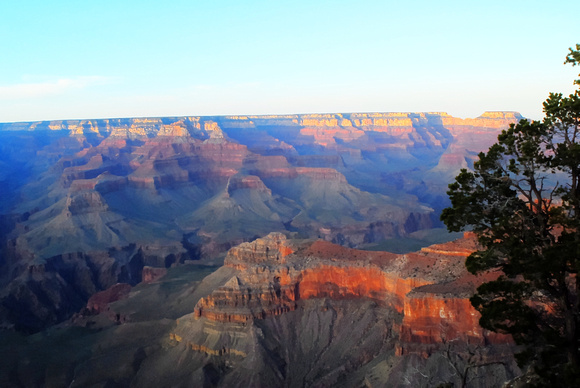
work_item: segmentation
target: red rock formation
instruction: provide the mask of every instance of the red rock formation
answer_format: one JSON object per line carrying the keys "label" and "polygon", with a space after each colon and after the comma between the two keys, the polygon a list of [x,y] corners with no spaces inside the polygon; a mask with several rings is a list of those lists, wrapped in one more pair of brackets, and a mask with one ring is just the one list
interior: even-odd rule
{"label": "red rock formation", "polygon": [[228,183],[228,192],[230,193],[237,190],[243,189],[247,189],[256,190],[262,192],[266,192],[271,194],[271,190],[265,186],[258,176],[235,176],[231,177]]}
{"label": "red rock formation", "polygon": [[[435,245],[418,254],[398,255],[385,252],[372,252],[349,249],[322,241],[305,244],[287,240],[280,234],[272,234],[266,238],[243,244],[230,250],[224,264],[237,269],[240,273],[226,285],[200,301],[196,307],[196,314],[214,320],[232,322],[240,322],[293,310],[296,302],[303,299],[326,297],[334,299],[371,298],[389,305],[413,318],[418,317],[418,322],[432,322],[431,315],[422,318],[426,310],[420,306],[440,306],[429,298],[418,299],[407,297],[414,290],[421,290],[421,286],[432,284],[450,279],[469,278],[461,262],[474,246],[472,241]],[[466,307],[470,302],[461,294],[448,310],[471,312]],[[469,327],[474,336],[482,335],[476,319],[461,322]],[[461,319],[460,313],[446,312],[439,319],[446,322]],[[466,284],[473,288],[473,279],[469,279]],[[408,327],[404,322],[404,331]]]}
{"label": "red rock formation", "polygon": [[257,239],[252,242],[241,244],[229,250],[224,262],[224,265],[240,269],[245,269],[250,268],[255,265],[263,263],[267,264],[273,262],[282,264],[286,262],[286,257],[294,252],[294,248],[291,242],[281,233],[272,233],[263,239]]}
{"label": "red rock formation", "polygon": [[479,326],[479,313],[470,305],[469,298],[480,283],[498,277],[495,273],[477,277],[466,272],[462,261],[476,248],[475,238],[469,233],[464,239],[449,243],[433,245],[414,254],[398,255],[385,252],[373,252],[350,249],[323,241],[310,242],[287,240],[282,234],[276,233],[250,243],[245,243],[231,249],[224,264],[238,271],[226,284],[199,301],[194,310],[197,318],[203,317],[212,321],[244,324],[255,319],[261,319],[295,310],[301,300],[316,298],[345,299],[370,298],[403,314],[402,324],[398,326],[399,334],[397,354],[417,353],[427,355],[449,341],[460,341],[467,344],[511,343],[511,338],[486,331]]}
{"label": "red rock formation", "polygon": [[[325,120],[321,122],[310,120],[302,120],[305,122],[307,121],[313,124],[317,124],[316,127],[311,127],[307,126],[300,131],[300,134],[304,136],[312,136],[314,140],[314,143],[319,144],[323,146],[327,146],[337,144],[335,139],[339,139],[347,141],[352,141],[363,136],[364,136],[364,131],[356,129],[351,126],[344,128],[339,127],[336,118],[330,123],[327,122],[330,120]],[[311,125],[309,124],[303,123],[303,125]],[[326,125],[328,124],[333,124],[335,125]]]}
{"label": "red rock formation", "polygon": [[263,319],[269,316],[279,315],[285,312],[292,311],[296,308],[296,293],[293,287],[289,286],[283,286],[276,282],[274,276],[274,282],[262,288],[257,287],[251,288],[239,283],[239,278],[233,278],[227,284],[215,291],[209,296],[200,300],[195,307],[194,312],[196,317],[204,317],[210,320],[220,322],[227,322],[244,323],[256,319]]}
{"label": "red rock formation", "polygon": [[392,306],[400,310],[402,309],[401,298],[415,286],[422,284],[421,280],[395,279],[385,273],[378,267],[342,267],[323,265],[309,269],[303,270],[297,284],[300,299],[327,297],[334,299],[357,298],[370,298],[385,301],[390,298]]}
{"label": "red rock formation", "polygon": [[513,343],[512,337],[491,332],[480,327],[479,322],[480,315],[470,303],[469,298],[473,293],[476,287],[485,281],[495,278],[498,274],[489,274],[485,276],[476,277],[472,275],[467,275],[450,283],[431,285],[420,287],[406,295],[404,303],[405,307],[403,322],[400,328],[400,336],[397,348],[397,354],[419,353],[425,355],[438,348],[441,344],[459,340],[463,343],[475,345],[500,344]]}
{"label": "red rock formation", "polygon": [[167,269],[165,268],[159,268],[147,266],[144,266],[142,272],[142,282],[145,283],[151,283],[155,282],[160,279],[167,274]]}
{"label": "red rock formation", "polygon": [[131,288],[130,284],[122,283],[118,283],[103,291],[97,293],[92,296],[87,303],[86,308],[92,313],[99,313],[103,312],[107,310],[109,304],[114,302],[125,298],[129,295]]}
{"label": "red rock formation", "polygon": [[263,179],[273,178],[288,179],[295,179],[302,176],[318,181],[334,181],[344,183],[346,183],[346,177],[335,169],[329,168],[296,167],[298,168],[269,168],[255,171],[256,175],[258,175]]}

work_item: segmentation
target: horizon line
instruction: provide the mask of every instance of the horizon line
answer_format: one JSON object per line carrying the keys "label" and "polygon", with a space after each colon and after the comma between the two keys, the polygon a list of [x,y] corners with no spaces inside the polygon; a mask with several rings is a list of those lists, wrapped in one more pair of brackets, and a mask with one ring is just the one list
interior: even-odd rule
{"label": "horizon line", "polygon": [[476,119],[487,113],[515,113],[525,118],[519,111],[513,110],[486,110],[477,117],[468,117],[454,116],[444,111],[362,111],[340,112],[295,113],[281,113],[259,114],[219,114],[197,115],[139,116],[108,117],[55,119],[22,121],[14,121],[0,122],[0,124],[20,124],[33,123],[54,122],[58,121],[65,122],[99,120],[112,120],[135,119],[152,119],[175,118],[182,118],[197,117],[201,118],[214,117],[235,117],[244,116],[248,117],[289,116],[328,115],[376,114],[390,114],[394,113],[405,114],[421,114],[446,115],[452,117],[463,119]]}

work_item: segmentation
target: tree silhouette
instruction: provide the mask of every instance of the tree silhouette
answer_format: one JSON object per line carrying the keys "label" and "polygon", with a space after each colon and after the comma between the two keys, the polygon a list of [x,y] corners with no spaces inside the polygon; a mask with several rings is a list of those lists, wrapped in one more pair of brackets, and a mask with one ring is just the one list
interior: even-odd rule
{"label": "tree silhouette", "polygon": [[[577,279],[580,261],[580,90],[567,97],[552,92],[544,103],[545,118],[542,122],[523,120],[500,133],[497,141],[485,154],[481,152],[472,172],[464,168],[449,187],[451,207],[443,210],[441,218],[450,231],[473,229],[482,248],[467,258],[466,265],[470,272],[500,271],[501,275],[497,280],[482,284],[470,301],[482,315],[480,322],[482,327],[498,332],[512,335],[517,344],[524,345],[525,350],[517,355],[520,366],[527,365],[540,377],[539,384],[554,386],[580,386],[580,316],[579,307],[580,283]],[[565,63],[580,64],[580,44],[571,49]],[[580,85],[580,79],[574,83]]]}

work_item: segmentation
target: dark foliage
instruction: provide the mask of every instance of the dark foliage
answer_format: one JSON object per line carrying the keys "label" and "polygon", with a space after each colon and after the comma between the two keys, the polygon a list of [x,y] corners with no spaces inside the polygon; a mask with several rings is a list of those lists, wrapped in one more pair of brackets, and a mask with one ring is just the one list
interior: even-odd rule
{"label": "dark foliage", "polygon": [[[471,299],[472,304],[482,315],[480,323],[483,327],[501,333],[510,334],[525,350],[518,355],[520,366],[529,365],[540,377],[540,384],[552,386],[580,386],[580,324],[578,272],[580,268],[580,90],[567,97],[552,92],[544,104],[545,118],[542,122],[522,120],[500,134],[497,142],[485,153],[481,153],[472,171],[462,170],[448,191],[452,206],[443,210],[441,218],[451,232],[469,229],[475,231],[482,248],[467,258],[466,265],[471,273],[498,271],[502,274],[497,280],[483,284]],[[580,64],[580,44],[571,49],[565,63]]]}

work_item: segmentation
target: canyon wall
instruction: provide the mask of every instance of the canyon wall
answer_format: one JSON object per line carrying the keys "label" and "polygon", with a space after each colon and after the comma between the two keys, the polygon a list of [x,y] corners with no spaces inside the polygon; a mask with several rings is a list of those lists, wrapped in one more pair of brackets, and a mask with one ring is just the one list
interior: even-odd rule
{"label": "canyon wall", "polygon": [[249,386],[255,387],[288,386],[350,387],[354,386],[427,387],[449,384],[459,386],[466,381],[469,388],[500,387],[519,373],[513,358],[514,347],[510,339],[485,331],[477,324],[478,316],[467,299],[479,283],[498,275],[491,273],[481,278],[467,274],[462,261],[476,246],[472,235],[454,242],[432,245],[413,253],[399,254],[351,249],[322,240],[290,239],[279,232],[229,249],[224,266],[212,268],[193,264],[165,269],[145,267],[140,275],[144,279],[139,285],[115,284],[102,292],[97,292],[71,320],[30,337],[3,334],[0,351],[18,354],[0,365],[0,379],[6,386],[212,386],[216,387]]}
{"label": "canyon wall", "polygon": [[[431,377],[451,381],[457,376],[452,370],[480,362],[484,365],[500,366],[499,374],[514,374],[513,343],[512,338],[484,330],[478,325],[479,314],[471,305],[469,298],[479,284],[498,275],[491,273],[478,278],[466,272],[463,261],[477,246],[472,235],[450,243],[434,245],[415,253],[399,255],[386,252],[372,252],[350,249],[323,241],[289,240],[277,232],[249,243],[244,243],[230,250],[221,271],[229,271],[208,295],[202,297],[195,305],[193,313],[179,319],[169,338],[175,349],[188,349],[197,363],[205,357],[215,363],[224,360],[231,367],[220,376],[220,385],[235,384],[236,379],[249,384],[249,377],[243,370],[251,366],[259,375],[253,374],[253,385],[290,384],[298,377],[326,386],[339,383],[339,377],[362,371],[378,385],[399,386],[402,378],[420,384],[421,376],[412,371],[424,368],[435,368]],[[315,376],[308,374],[321,363],[334,372]],[[485,381],[471,382],[470,386],[485,386]],[[275,374],[269,369],[276,364]],[[323,349],[332,349],[331,356]],[[439,359],[437,368],[432,363]],[[358,308],[366,309],[364,314]]]}
{"label": "canyon wall", "polygon": [[272,233],[266,237],[231,248],[223,266],[237,270],[231,279],[198,302],[194,309],[194,317],[222,323],[246,323],[253,320],[279,315],[296,309],[300,301],[315,298],[326,298],[338,300],[370,299],[403,315],[399,336],[401,354],[405,353],[405,343],[412,346],[436,344],[458,339],[467,343],[510,343],[509,338],[490,333],[479,326],[479,313],[470,305],[469,298],[480,283],[498,276],[492,273],[481,277],[468,274],[463,265],[464,258],[476,249],[475,240],[472,236],[454,242],[434,245],[416,253],[398,255],[386,252],[357,251],[323,241],[307,242],[299,240],[287,240],[281,233]]}
{"label": "canyon wall", "polygon": [[[235,245],[275,231],[311,238],[317,238],[350,247],[370,247],[439,225],[438,212],[447,203],[445,192],[448,182],[461,167],[468,167],[475,153],[485,149],[500,130],[521,117],[513,112],[488,112],[476,119],[460,119],[436,113],[376,113],[104,119],[0,124],[0,218],[0,287],[3,291],[0,306],[9,312],[22,303],[55,310],[42,294],[14,297],[29,268],[42,268],[43,277],[62,277],[53,292],[65,299],[72,288],[82,288],[81,299],[47,321],[61,320],[94,293],[120,281],[140,282],[143,266],[168,267],[192,260],[211,261]],[[110,256],[119,273],[107,282],[96,281],[102,269],[90,267],[91,276],[84,276],[87,253]],[[38,322],[29,329],[38,330],[37,323],[42,321],[31,308],[32,319],[1,314],[3,323]],[[79,258],[63,278],[59,258],[65,256]],[[304,273],[303,291],[314,278],[312,274]],[[356,294],[357,290],[326,291]],[[115,253],[133,251],[132,256]]]}

